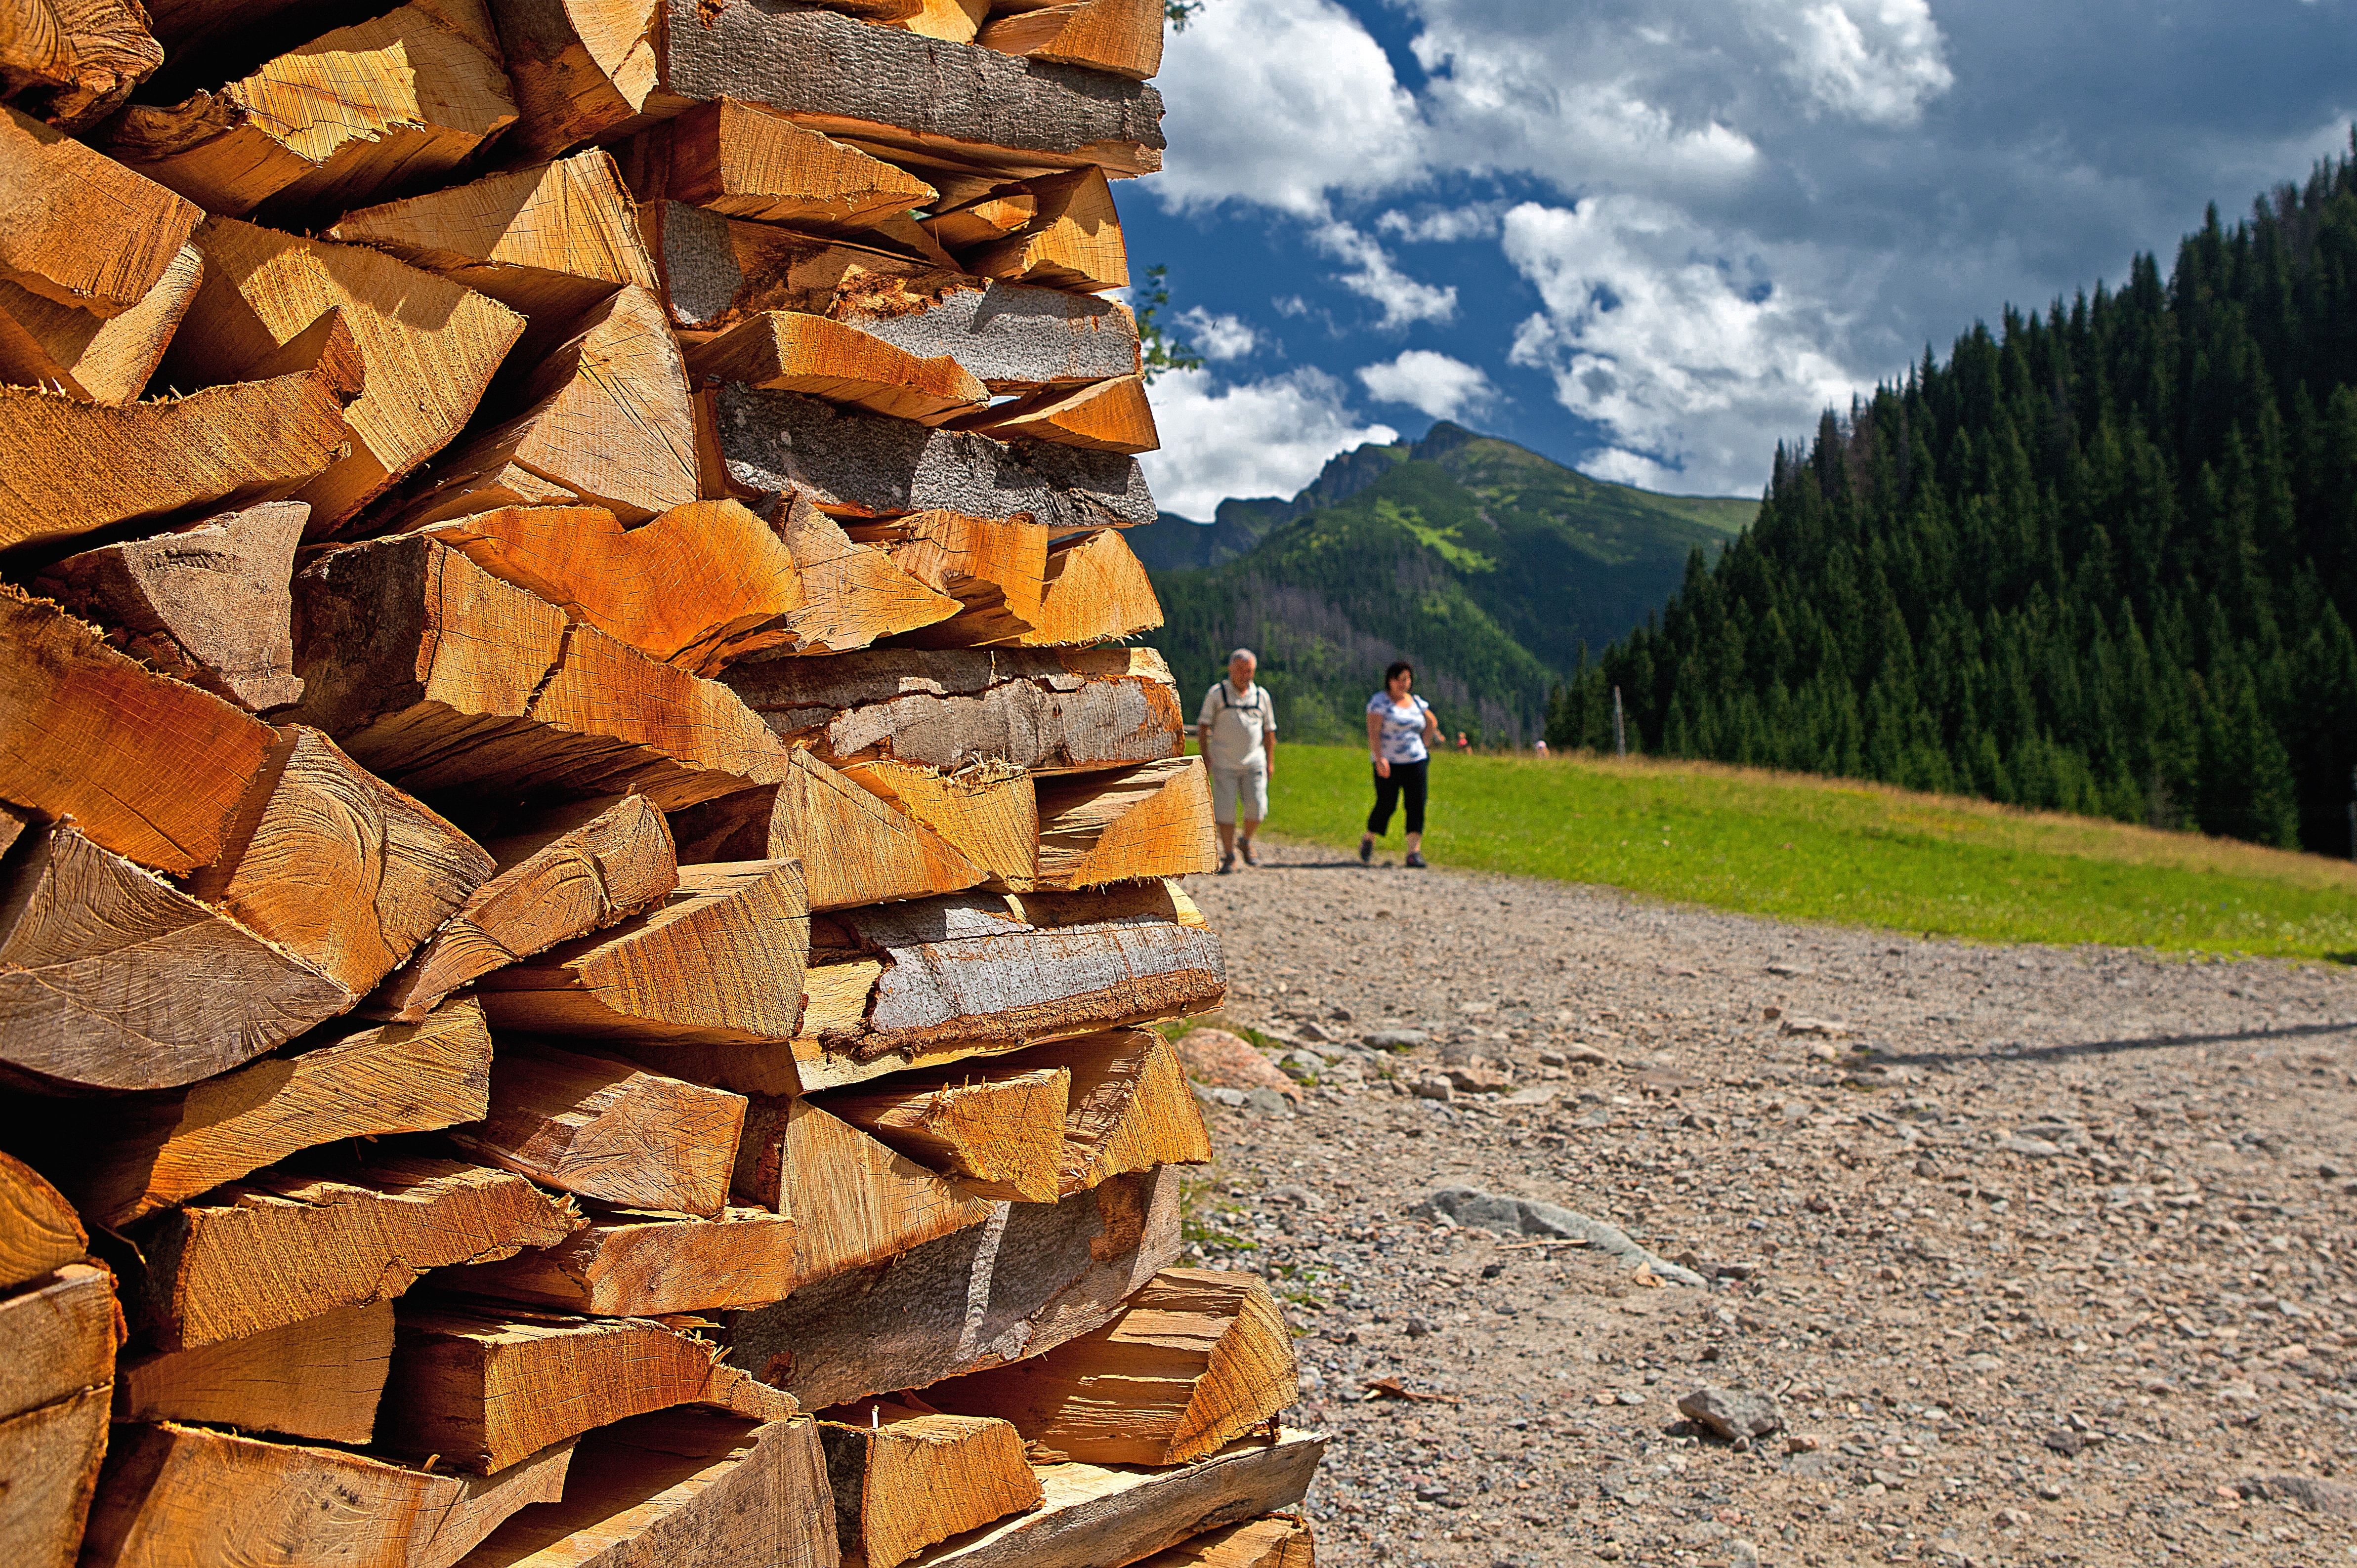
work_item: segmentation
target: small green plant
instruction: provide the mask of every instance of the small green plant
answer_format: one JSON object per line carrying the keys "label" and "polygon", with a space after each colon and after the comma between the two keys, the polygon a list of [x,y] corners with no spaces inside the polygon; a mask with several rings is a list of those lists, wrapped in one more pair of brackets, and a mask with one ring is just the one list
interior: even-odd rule
{"label": "small green plant", "polygon": [[1204,8],[1205,0],[1165,0],[1165,16],[1174,31],[1183,32],[1193,17]]}
{"label": "small green plant", "polygon": [[1145,270],[1146,282],[1136,292],[1135,311],[1140,341],[1143,374],[1148,385],[1167,371],[1199,370],[1204,365],[1203,358],[1160,319],[1170,301],[1166,265],[1157,264]]}

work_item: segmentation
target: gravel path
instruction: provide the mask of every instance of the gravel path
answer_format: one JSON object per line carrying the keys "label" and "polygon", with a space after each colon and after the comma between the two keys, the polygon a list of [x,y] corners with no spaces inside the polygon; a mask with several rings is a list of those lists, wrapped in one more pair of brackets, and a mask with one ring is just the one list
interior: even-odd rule
{"label": "gravel path", "polygon": [[[1295,1305],[1308,1391],[1302,1419],[1336,1435],[1312,1502],[1323,1564],[1844,1563],[1865,1562],[2309,1563],[2357,1562],[2357,974],[2323,966],[2165,961],[2117,950],[1978,947],[1653,907],[1589,887],[1359,866],[1319,850],[1272,846],[1259,870],[1189,882],[1229,951],[1232,1021],[1295,1040],[1325,1062],[1298,1114],[1211,1107],[1223,1162],[1195,1197],[1189,1232],[1201,1260],[1260,1270]],[[1613,1224],[1709,1283],[1668,1284],[1598,1249],[1413,1213],[1419,1198],[1450,1183],[1557,1204]],[[1704,1435],[1676,1402],[1706,1384],[1772,1395],[1783,1426],[1746,1447]],[[1359,1042],[1382,1030],[1428,1036],[1408,1050],[1367,1052]],[[1368,1392],[1383,1378],[1417,1398]]]}

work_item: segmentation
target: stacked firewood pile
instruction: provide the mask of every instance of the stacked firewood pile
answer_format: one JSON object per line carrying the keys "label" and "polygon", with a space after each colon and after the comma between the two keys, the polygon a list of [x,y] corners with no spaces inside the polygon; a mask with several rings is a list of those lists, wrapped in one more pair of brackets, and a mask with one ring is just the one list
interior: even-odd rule
{"label": "stacked firewood pile", "polygon": [[1309,1563],[1299,1502],[1322,1441],[1280,1425],[1297,1387],[1287,1328],[1257,1280],[1178,1267],[1180,1170],[1211,1153],[1172,1048],[1145,1026],[1219,1002],[1221,950],[1177,879],[1211,864],[1208,797],[1164,663],[1122,641],[1160,616],[1123,528],[1155,516],[1133,454],[1154,444],[1110,181],[1157,167],[1162,0],[427,0],[343,6],[242,0],[13,0],[0,17],[0,1559],[15,1568],[1056,1565]]}

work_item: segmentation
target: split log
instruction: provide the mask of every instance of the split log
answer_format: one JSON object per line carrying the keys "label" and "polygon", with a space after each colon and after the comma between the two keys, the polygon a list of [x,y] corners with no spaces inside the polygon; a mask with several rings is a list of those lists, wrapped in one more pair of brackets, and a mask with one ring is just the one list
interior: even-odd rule
{"label": "split log", "polygon": [[791,1040],[795,1033],[808,941],[808,913],[800,867],[789,859],[682,866],[679,887],[666,905],[604,934],[576,941],[482,977],[481,1000],[495,1027],[643,1044],[746,1045]]}
{"label": "split log", "polygon": [[994,1208],[960,1184],[915,1163],[813,1101],[797,1100],[756,1101],[738,1151],[735,1187],[737,1197],[794,1220],[793,1288],[881,1262],[927,1242],[990,1219]]}
{"label": "split log", "polygon": [[757,389],[799,393],[876,413],[921,422],[936,422],[984,404],[988,395],[983,384],[948,355],[921,360],[857,329],[813,314],[772,311],[752,316],[688,351],[689,374],[741,383]]}
{"label": "split log", "polygon": [[282,725],[217,860],[183,879],[187,891],[220,908],[357,995],[368,993],[447,918],[493,871],[491,856],[437,813],[361,768],[321,732],[301,725]]}
{"label": "split log", "polygon": [[108,1442],[107,1412],[122,1327],[112,1279],[104,1268],[71,1262],[0,1301],[0,1339],[11,1352],[0,1369],[0,1477],[5,1477],[5,1498],[0,1498],[0,1550],[10,1563],[34,1568],[71,1568]]}
{"label": "split log", "polygon": [[488,972],[638,915],[674,891],[678,878],[672,836],[661,812],[640,795],[593,800],[544,814],[528,830],[485,843],[496,871],[370,1000],[370,1008],[405,1021],[423,1018],[451,992]]}
{"label": "split log", "polygon": [[837,653],[863,650],[877,639],[942,622],[959,613],[959,601],[934,591],[897,564],[887,551],[853,542],[839,525],[798,491],[776,509],[775,521],[798,565],[806,602],[792,618],[794,654]]}
{"label": "split log", "polygon": [[711,1217],[726,1202],[748,1101],[738,1095],[636,1069],[629,1065],[527,1044],[504,1044],[492,1065],[490,1107],[485,1121],[453,1133],[452,1141],[485,1163],[531,1177],[542,1185],[615,1205]]}
{"label": "split log", "polygon": [[195,235],[205,263],[204,278],[165,359],[161,375],[171,385],[200,388],[249,378],[324,315],[339,308],[365,369],[365,384],[349,412],[352,452],[294,494],[312,505],[311,536],[320,538],[456,436],[467,424],[494,371],[524,329],[523,318],[500,303],[366,247],[307,239],[225,218],[209,220]]}
{"label": "split log", "polygon": [[1149,576],[1125,538],[1111,529],[1060,540],[1048,553],[1040,617],[1034,628],[1015,639],[1018,646],[1081,646],[1125,638],[1164,624],[1163,613]]}
{"label": "split log", "polygon": [[396,1453],[439,1455],[441,1462],[481,1475],[494,1474],[549,1445],[623,1419],[683,1404],[711,1404],[756,1419],[779,1419],[794,1413],[793,1402],[717,1359],[715,1348],[651,1320],[596,1319],[445,1304],[408,1306],[399,1313],[392,1372],[378,1423],[380,1445]]}
{"label": "split log", "polygon": [[1180,876],[1214,870],[1218,852],[1207,771],[1195,757],[1175,757],[1113,772],[1060,776],[1040,783],[1038,802],[1040,830],[1037,889],[1072,890],[1121,882]]}
{"label": "split log", "polygon": [[894,1568],[919,1551],[952,1536],[1039,1505],[1043,1496],[1039,1479],[1026,1462],[1022,1440],[1006,1422],[928,1412],[880,1401],[844,1409],[841,1420],[818,1422],[834,1503],[834,1522],[844,1568]]}
{"label": "split log", "polygon": [[655,88],[661,53],[658,0],[506,0],[492,10],[520,112],[520,121],[504,141],[511,156],[550,159],[587,141],[610,139],[640,122],[649,94]]}
{"label": "split log", "polygon": [[516,111],[500,59],[447,18],[440,5],[420,2],[328,33],[263,64],[250,75],[168,107],[134,105],[106,125],[102,145],[112,156],[217,214],[239,217],[259,210],[274,223],[333,214],[416,186],[432,184],[514,123]]}
{"label": "split log", "polygon": [[478,1005],[462,999],[414,1024],[395,1024],[304,1037],[291,1053],[263,1058],[171,1094],[73,1104],[46,1103],[38,1117],[19,1116],[19,1141],[38,1153],[60,1185],[94,1222],[113,1230],[250,1174],[297,1152],[338,1140],[435,1130],[481,1118],[489,1103],[492,1046]]}
{"label": "split log", "polygon": [[646,245],[657,263],[662,302],[672,325],[693,340],[736,327],[767,311],[796,311],[825,315],[845,308],[889,309],[908,299],[929,300],[946,289],[974,285],[953,266],[843,238],[804,234],[769,223],[742,221],[674,199],[642,203],[638,217]]}
{"label": "split log", "polygon": [[75,1090],[156,1089],[178,1086],[236,1067],[353,1004],[353,995],[334,980],[129,861],[97,846],[70,823],[60,823],[14,859],[12,882],[0,900],[0,1079],[21,1088]]}
{"label": "split log", "polygon": [[61,1192],[36,1169],[6,1152],[0,1152],[0,1291],[11,1290],[85,1256],[89,1240],[78,1213]]}
{"label": "split log", "polygon": [[408,535],[333,552],[296,579],[297,666],[307,686],[295,718],[319,726],[374,772],[418,794],[494,787],[540,798],[588,797],[639,789],[659,809],[673,809],[782,777],[787,753],[729,690],[654,660],[590,627],[567,625],[566,612],[495,577],[427,536]]}
{"label": "split log", "polygon": [[982,28],[975,41],[985,48],[1030,59],[1103,70],[1144,82],[1157,74],[1163,52],[1165,9],[1160,0],[1070,0],[1066,3],[998,7],[1005,13]]}
{"label": "split log", "polygon": [[1151,522],[1156,515],[1149,491],[1134,457],[1035,441],[1010,443],[834,407],[816,399],[723,384],[716,403],[721,447],[733,479],[765,494],[802,489],[823,510],[845,516],[887,517],[935,509],[981,515],[1028,514],[1060,532],[1100,526],[1130,526]]}
{"label": "split log", "polygon": [[104,1396],[116,1376],[116,1354],[124,1336],[113,1278],[105,1267],[71,1262],[0,1297],[0,1343],[9,1347],[9,1355],[0,1361],[0,1421],[96,1391]]}
{"label": "split log", "polygon": [[845,764],[842,773],[933,831],[986,874],[988,887],[1028,888],[1037,874],[1039,822],[1034,779],[1026,772],[984,767],[949,774],[891,760]]}
{"label": "split log", "polygon": [[383,1159],[327,1176],[287,1168],[222,1187],[206,1203],[188,1205],[156,1218],[142,1240],[148,1265],[137,1312],[162,1349],[187,1349],[285,1326],[337,1307],[363,1305],[397,1297],[429,1268],[507,1258],[525,1248],[554,1245],[578,1222],[571,1201],[544,1194],[521,1176],[448,1160],[406,1157]]}
{"label": "split log", "polygon": [[336,1563],[340,1568],[449,1568],[509,1517],[532,1505],[553,1503],[564,1491],[571,1444],[560,1444],[494,1477],[453,1476],[337,1449],[273,1443],[219,1431],[167,1423],[122,1429],[91,1520],[84,1568],[175,1568],[201,1563]]}
{"label": "split log", "polygon": [[0,277],[38,296],[106,318],[132,310],[162,281],[204,214],[195,204],[120,163],[13,108],[0,108],[0,182],[12,193],[5,216],[0,219]]}
{"label": "split log", "polygon": [[1039,218],[1039,199],[1018,183],[1002,187],[976,200],[939,212],[925,222],[926,231],[942,246],[958,251],[994,242],[1029,226]]}
{"label": "split log", "polygon": [[1271,1441],[1256,1437],[1242,1440],[1197,1465],[1145,1470],[1071,1463],[1044,1467],[1039,1473],[1046,1498],[1040,1509],[913,1558],[910,1568],[1100,1568],[1101,1564],[1135,1563],[1213,1530],[1299,1504],[1330,1441],[1325,1436],[1285,1428]]}
{"label": "split log", "polygon": [[582,317],[577,334],[538,363],[522,381],[517,398],[526,408],[438,458],[402,517],[408,528],[502,507],[548,505],[604,507],[626,522],[639,522],[698,499],[695,421],[680,352],[652,294],[627,285]]}
{"label": "split log", "polygon": [[1296,1515],[1275,1515],[1210,1530],[1148,1558],[1141,1568],[1316,1568],[1314,1532],[1307,1520]]}
{"label": "split log", "polygon": [[944,1069],[828,1096],[822,1108],[922,1165],[957,1179],[966,1189],[985,1197],[1036,1203],[1057,1201],[1071,1074],[1061,1066],[1008,1069],[996,1064]]}
{"label": "split log", "polygon": [[1176,880],[1111,885],[1076,892],[1035,891],[1009,895],[1006,903],[1021,921],[1043,930],[1106,924],[1173,924],[1198,931],[1208,931],[1210,925]]}
{"label": "split log", "polygon": [[13,283],[0,282],[0,380],[13,385],[51,387],[85,401],[116,404],[136,401],[160,360],[200,281],[203,260],[193,245],[183,245],[140,302],[108,318],[38,295]]}
{"label": "split log", "polygon": [[370,1443],[393,1355],[395,1315],[390,1301],[339,1308],[284,1327],[193,1349],[151,1354],[124,1362],[115,1387],[114,1419],[120,1422],[179,1422],[221,1425],[298,1438],[357,1444]]}
{"label": "split log", "polygon": [[508,1261],[445,1270],[436,1281],[447,1289],[601,1316],[651,1316],[766,1305],[782,1299],[795,1287],[792,1218],[755,1208],[729,1208],[709,1219],[621,1212],[598,1217],[554,1247],[527,1251]]}
{"label": "split log", "polygon": [[856,523],[845,531],[856,542],[887,547],[896,564],[933,591],[956,598],[963,607],[953,618],[917,630],[909,639],[916,646],[972,647],[1016,639],[1033,630],[1039,621],[1050,532],[1027,517],[1001,519],[970,517],[951,511],[930,510],[887,521]]}
{"label": "split log", "polygon": [[728,1359],[794,1395],[807,1408],[824,1408],[1029,1357],[1100,1326],[1118,1312],[1126,1297],[1175,1259],[1179,1246],[1178,1173],[1166,1170],[1114,1179],[1055,1205],[993,1205],[989,1220],[798,1290],[780,1304],[730,1316]]}
{"label": "split log", "polygon": [[776,734],[809,746],[832,764],[886,759],[953,772],[981,762],[1044,774],[1114,768],[1177,757],[1183,747],[1184,720],[1166,662],[1150,648],[1106,648],[1068,651],[998,650],[924,653],[902,650],[867,651],[823,660],[765,658],[739,662],[723,677]]}
{"label": "split log", "polygon": [[138,83],[156,70],[164,52],[149,31],[139,6],[127,0],[18,0],[11,5],[11,36],[0,43],[0,95],[24,113],[68,134],[81,133],[114,111]]}
{"label": "split log", "polygon": [[1092,167],[1027,181],[1027,187],[1038,203],[1039,216],[1030,226],[1013,237],[971,252],[963,259],[970,271],[1006,282],[1020,282],[1091,293],[1127,286],[1130,280],[1124,239],[1104,170]]}
{"label": "split log", "polygon": [[753,1568],[835,1568],[837,1558],[824,1461],[812,1421],[806,1419],[757,1423],[701,1411],[673,1411],[636,1418],[583,1438],[563,1500],[525,1510],[464,1559],[460,1568],[682,1568],[687,1564]]}
{"label": "split log", "polygon": [[928,897],[974,887],[986,879],[986,874],[932,830],[798,749],[785,781],[695,806],[680,813],[672,824],[686,859],[694,863],[798,858],[812,909],[823,910]]}
{"label": "split log", "polygon": [[920,357],[948,355],[965,367],[994,393],[1029,392],[1049,386],[1081,384],[1136,374],[1140,353],[1133,316],[1117,302],[1051,288],[996,283],[977,286],[969,283],[939,291],[877,300],[874,307],[846,294],[829,308],[834,317]]}
{"label": "split log", "polygon": [[35,578],[34,588],[108,629],[107,641],[157,670],[258,712],[298,700],[302,683],[293,675],[290,583],[295,552],[309,512],[301,502],[277,501],[221,514],[196,526],[153,538],[101,547],[63,559]]}
{"label": "split log", "polygon": [[1028,1441],[1087,1463],[1157,1466],[1190,1463],[1211,1454],[1298,1402],[1298,1367],[1281,1309],[1265,1284],[1250,1274],[1175,1267],[1157,1274],[1106,1326],[1016,1363],[926,1386],[926,1402],[949,1412],[1007,1419]]}
{"label": "split log", "polygon": [[1174,1047],[1157,1034],[1144,1030],[1120,1030],[1046,1044],[992,1059],[992,1070],[1013,1071],[1054,1068],[1068,1071],[1071,1078],[1059,1162],[1059,1193],[1065,1197],[1092,1187],[1114,1176],[1148,1170],[1165,1164],[1208,1164],[1212,1157],[1208,1131]]}
{"label": "split log", "polygon": [[1000,439],[1029,438],[1093,450],[1132,454],[1158,450],[1159,442],[1142,376],[1126,376],[1070,390],[1054,388],[958,421],[957,428],[982,430]]}
{"label": "split log", "polygon": [[329,310],[270,359],[253,364],[253,379],[179,396],[120,405],[92,404],[66,394],[16,388],[0,389],[0,452],[42,455],[0,465],[0,546],[65,542],[106,531],[162,527],[201,508],[216,510],[309,492],[332,467],[341,467],[353,439],[346,411],[361,391],[364,369],[358,347],[338,313]]}
{"label": "split log", "polygon": [[962,43],[972,42],[987,16],[990,0],[922,0],[922,9],[913,16],[889,25],[923,36]]}
{"label": "split log", "polygon": [[677,201],[737,219],[827,231],[861,227],[869,219],[929,207],[937,193],[923,180],[848,145],[803,127],[765,105],[724,97],[694,107],[640,134],[618,150],[625,179],[639,201]]}

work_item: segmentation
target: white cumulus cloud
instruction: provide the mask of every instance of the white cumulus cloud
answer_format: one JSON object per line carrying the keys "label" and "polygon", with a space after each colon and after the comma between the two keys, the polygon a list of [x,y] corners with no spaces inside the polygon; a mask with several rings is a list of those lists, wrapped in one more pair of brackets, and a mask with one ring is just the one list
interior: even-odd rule
{"label": "white cumulus cloud", "polygon": [[1260,334],[1252,325],[1234,314],[1212,313],[1198,306],[1178,313],[1175,319],[1189,347],[1209,361],[1222,362],[1248,356],[1259,346]]}
{"label": "white cumulus cloud", "polygon": [[1925,103],[1947,92],[1955,81],[1944,57],[1944,40],[1925,0],[1824,0],[1801,8],[1783,32],[1793,54],[1785,70],[1825,108],[1870,124],[1909,126],[1920,120]]}
{"label": "white cumulus cloud", "polygon": [[1410,349],[1389,360],[1363,366],[1355,374],[1370,394],[1379,400],[1413,406],[1436,419],[1454,420],[1493,403],[1498,393],[1484,370],[1434,350]]}
{"label": "white cumulus cloud", "polygon": [[1314,478],[1330,456],[1364,443],[1390,444],[1399,433],[1389,425],[1361,423],[1347,406],[1347,390],[1340,381],[1311,367],[1281,376],[1225,386],[1209,371],[1172,372],[1157,379],[1152,396],[1162,447],[1139,458],[1162,510],[1208,521],[1221,500],[1231,497],[1292,496]]}
{"label": "white cumulus cloud", "polygon": [[1312,237],[1318,247],[1353,269],[1336,277],[1343,286],[1378,305],[1383,312],[1378,326],[1394,330],[1420,321],[1447,322],[1457,314],[1457,292],[1454,285],[1429,285],[1401,272],[1383,246],[1350,224],[1333,221],[1316,231]]}

